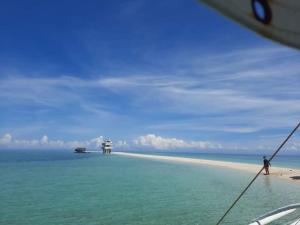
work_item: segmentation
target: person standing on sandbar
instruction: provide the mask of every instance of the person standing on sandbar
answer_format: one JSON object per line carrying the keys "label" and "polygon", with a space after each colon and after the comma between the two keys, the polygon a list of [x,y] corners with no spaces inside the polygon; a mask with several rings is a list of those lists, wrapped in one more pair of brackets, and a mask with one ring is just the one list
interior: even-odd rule
{"label": "person standing on sandbar", "polygon": [[266,157],[265,155],[263,158],[264,168],[266,173],[265,174],[265,175],[269,175],[269,168],[271,165],[269,161]]}

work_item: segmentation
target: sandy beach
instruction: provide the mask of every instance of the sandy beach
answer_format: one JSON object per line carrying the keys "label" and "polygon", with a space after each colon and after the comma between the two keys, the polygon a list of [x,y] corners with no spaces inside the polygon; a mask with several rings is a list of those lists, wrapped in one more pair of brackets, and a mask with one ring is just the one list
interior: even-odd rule
{"label": "sandy beach", "polygon": [[[115,152],[112,154],[116,155],[130,157],[140,158],[154,160],[159,160],[175,162],[182,163],[194,164],[205,165],[224,168],[231,169],[239,170],[249,172],[254,174],[258,172],[262,167],[261,165],[250,164],[244,163],[230,162],[224,161],[210,160],[191,158],[168,156],[152,155],[136,153]],[[296,169],[277,167],[270,167],[270,176],[288,180],[299,183],[300,185],[300,170]]]}

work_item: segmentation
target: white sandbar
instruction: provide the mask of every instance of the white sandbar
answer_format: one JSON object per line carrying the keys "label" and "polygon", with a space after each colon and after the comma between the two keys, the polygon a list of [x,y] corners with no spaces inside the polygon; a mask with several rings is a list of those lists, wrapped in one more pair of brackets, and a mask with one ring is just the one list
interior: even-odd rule
{"label": "white sandbar", "polygon": [[[222,161],[213,160],[209,160],[193,158],[180,157],[170,156],[152,155],[136,153],[115,152],[111,154],[122,156],[140,158],[154,160],[160,160],[192,164],[207,165],[209,166],[225,168],[239,170],[253,173],[257,173],[262,167],[261,165],[242,163]],[[296,169],[277,167],[270,167],[270,176],[275,177],[296,181],[300,182],[300,170]],[[296,178],[297,179],[293,179],[293,177]]]}

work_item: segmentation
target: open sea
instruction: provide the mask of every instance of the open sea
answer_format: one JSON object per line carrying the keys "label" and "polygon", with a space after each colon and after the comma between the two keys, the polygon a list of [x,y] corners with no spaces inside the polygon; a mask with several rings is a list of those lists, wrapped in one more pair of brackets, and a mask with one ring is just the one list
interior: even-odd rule
{"label": "open sea", "polygon": [[[0,157],[0,225],[120,225],[214,225],[223,213],[252,178],[254,174],[235,170],[198,165],[194,165],[172,162],[157,161],[113,155],[107,156],[98,153],[80,154],[75,154],[71,151],[6,151],[0,150]],[[259,178],[225,220],[223,224],[238,225],[250,224],[251,220],[269,211],[285,205],[300,202],[300,188],[299,183],[263,176]],[[209,154],[188,154],[170,153],[169,155],[239,162],[256,163],[261,163],[261,156],[253,156]],[[292,156],[281,156],[271,165],[300,168],[300,157]],[[286,220],[272,224],[285,224]]]}

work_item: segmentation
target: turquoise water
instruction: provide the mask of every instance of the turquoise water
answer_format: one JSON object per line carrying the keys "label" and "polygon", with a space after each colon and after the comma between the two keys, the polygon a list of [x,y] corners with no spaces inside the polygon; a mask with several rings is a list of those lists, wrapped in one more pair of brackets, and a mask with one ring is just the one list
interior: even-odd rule
{"label": "turquoise water", "polygon": [[[100,154],[75,154],[65,151],[30,151],[0,151],[1,186],[0,191],[0,225],[68,225],[106,225],[117,224],[150,225],[213,225],[251,178],[254,174],[227,169],[223,169],[197,165],[189,165],[180,163],[157,161],[117,156],[104,156]],[[262,176],[239,203],[223,224],[240,225],[248,224],[255,217],[275,208],[296,202],[300,199],[299,184],[269,177]]]}

